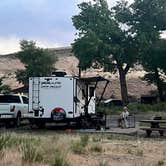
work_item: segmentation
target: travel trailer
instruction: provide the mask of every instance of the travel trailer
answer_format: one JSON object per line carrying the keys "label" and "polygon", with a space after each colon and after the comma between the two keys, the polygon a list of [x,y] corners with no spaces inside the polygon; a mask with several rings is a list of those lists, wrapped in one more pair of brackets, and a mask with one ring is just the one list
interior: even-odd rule
{"label": "travel trailer", "polygon": [[29,78],[29,115],[30,113],[29,119],[31,123],[36,125],[39,127],[43,127],[46,123],[51,122],[57,122],[55,123],[63,122],[68,123],[75,122],[79,126],[83,126],[95,124],[98,125],[97,122],[102,123],[102,117],[100,113],[100,119],[95,109],[96,105],[96,100],[95,91],[99,81],[105,81],[105,86],[104,90],[102,94],[103,95],[107,85],[109,81],[101,77],[94,77],[82,78],[78,77],[68,76],[63,73],[57,73],[53,76],[49,77],[35,77]]}

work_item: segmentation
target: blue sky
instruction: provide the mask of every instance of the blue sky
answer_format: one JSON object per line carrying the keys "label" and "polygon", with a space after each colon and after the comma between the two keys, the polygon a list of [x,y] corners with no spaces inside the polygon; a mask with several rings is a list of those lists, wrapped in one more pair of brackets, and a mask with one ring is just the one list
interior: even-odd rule
{"label": "blue sky", "polygon": [[[77,4],[87,0],[1,0],[0,3],[0,54],[11,53],[19,50],[19,41],[22,39],[32,40],[36,41],[39,46],[44,47],[54,47],[69,46],[73,41],[75,37],[76,32],[72,24],[71,17],[78,13]],[[111,6],[115,4],[116,0],[108,0],[109,5]]]}

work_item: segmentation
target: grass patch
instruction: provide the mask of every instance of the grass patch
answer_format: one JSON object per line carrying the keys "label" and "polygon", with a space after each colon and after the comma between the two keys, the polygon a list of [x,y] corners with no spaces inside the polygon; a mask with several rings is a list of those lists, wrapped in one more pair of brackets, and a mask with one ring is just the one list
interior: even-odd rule
{"label": "grass patch", "polygon": [[100,160],[98,165],[101,166],[107,166],[107,162],[104,160]]}
{"label": "grass patch", "polygon": [[143,150],[138,149],[136,152],[136,156],[138,156],[142,157],[143,155]]}
{"label": "grass patch", "polygon": [[82,146],[87,146],[89,139],[89,135],[85,134],[87,135],[83,135],[80,137],[81,141],[80,144],[81,142]]}
{"label": "grass patch", "polygon": [[[162,102],[164,103],[152,104],[154,105],[148,104],[132,103],[131,103],[128,105],[129,111],[131,114],[150,114],[148,113],[155,114],[165,114],[166,106],[166,102]],[[124,108],[120,106],[116,107],[118,106],[105,106],[101,105],[97,107],[97,110],[100,111],[104,112],[109,115],[119,115],[123,109]],[[166,119],[166,114],[165,117]]]}
{"label": "grass patch", "polygon": [[1,151],[5,148],[9,146],[11,141],[11,135],[9,134],[3,134],[1,135],[0,136],[0,151]]}
{"label": "grass patch", "polygon": [[85,149],[88,144],[89,140],[89,135],[85,134],[87,135],[83,135],[81,136],[79,141],[73,142],[71,144],[71,149],[74,153],[79,154],[85,153]]}
{"label": "grass patch", "polygon": [[55,150],[54,159],[52,163],[51,162],[51,166],[69,166],[70,165],[66,159],[66,157],[64,153],[62,155],[62,151],[61,153],[57,148],[56,152]]}
{"label": "grass patch", "polygon": [[78,141],[76,142],[72,142],[71,147],[72,152],[74,152],[76,154],[83,154],[85,151],[85,147],[80,143],[82,142]]}
{"label": "grass patch", "polygon": [[41,162],[43,161],[43,157],[41,148],[39,146],[35,146],[33,142],[27,141],[28,142],[23,142],[20,147],[20,150],[22,154],[22,160],[26,162]]}
{"label": "grass patch", "polygon": [[90,149],[93,153],[94,152],[101,153],[103,150],[102,146],[101,146],[97,144],[93,145],[90,147]]}

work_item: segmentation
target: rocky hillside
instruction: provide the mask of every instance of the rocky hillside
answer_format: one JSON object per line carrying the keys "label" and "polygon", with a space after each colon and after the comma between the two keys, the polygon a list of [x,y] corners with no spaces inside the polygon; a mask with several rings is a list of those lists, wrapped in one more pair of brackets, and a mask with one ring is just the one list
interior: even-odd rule
{"label": "rocky hillside", "polygon": [[[145,73],[140,66],[137,66],[128,73],[127,77],[128,91],[130,96],[140,97],[141,95],[145,95],[156,89],[156,87],[152,85],[149,85],[145,82],[140,79],[144,74]],[[15,57],[15,54],[10,54],[8,55],[1,55],[0,58],[0,76],[4,76],[4,75],[8,77],[5,81],[4,83],[9,84],[12,88],[13,89],[23,86],[19,84],[18,83],[15,78],[15,74],[14,74],[17,69],[23,69],[24,65]],[[58,70],[67,72],[70,75],[78,75],[78,67],[77,69],[78,64],[78,60],[73,54],[70,47],[64,47],[66,48],[51,49],[49,50],[53,51],[58,58],[58,62],[54,65]],[[81,76],[93,76],[100,75],[105,77],[106,78],[110,79],[110,83],[106,91],[106,93],[105,97],[108,98],[112,96],[117,97],[115,98],[120,98],[120,90],[118,74],[113,75],[107,72],[103,72],[101,68],[100,70],[89,69],[88,70],[83,72]],[[98,88],[98,94],[101,93],[101,87],[104,85],[100,85],[100,88]]]}

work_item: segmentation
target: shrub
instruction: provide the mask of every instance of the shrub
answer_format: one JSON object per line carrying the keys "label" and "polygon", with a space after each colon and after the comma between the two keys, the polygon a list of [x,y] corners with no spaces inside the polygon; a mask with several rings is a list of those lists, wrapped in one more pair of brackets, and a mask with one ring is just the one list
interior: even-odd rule
{"label": "shrub", "polygon": [[160,160],[160,162],[159,160],[156,166],[164,166],[164,161]]}

